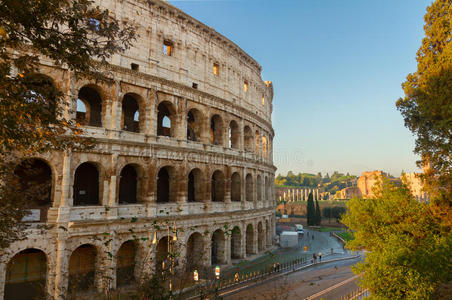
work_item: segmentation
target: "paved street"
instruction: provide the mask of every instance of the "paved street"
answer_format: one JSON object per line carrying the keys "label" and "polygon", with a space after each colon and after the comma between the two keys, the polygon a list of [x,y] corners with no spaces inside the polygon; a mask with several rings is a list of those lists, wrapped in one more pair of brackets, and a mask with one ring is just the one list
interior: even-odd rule
{"label": "paved street", "polygon": [[[360,258],[350,260],[328,263],[329,264],[315,266],[305,270],[293,273],[270,282],[255,286],[232,295],[225,296],[225,299],[231,300],[260,299],[305,299],[332,286],[355,276],[352,272],[350,267],[357,262]],[[351,281],[333,292],[327,293],[314,299],[337,299],[342,295],[351,290],[357,287],[355,281]]]}

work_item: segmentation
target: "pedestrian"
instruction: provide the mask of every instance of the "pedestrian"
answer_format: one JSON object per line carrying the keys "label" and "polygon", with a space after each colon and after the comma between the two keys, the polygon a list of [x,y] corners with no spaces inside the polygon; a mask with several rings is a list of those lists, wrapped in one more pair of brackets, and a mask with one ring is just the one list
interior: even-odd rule
{"label": "pedestrian", "polygon": [[319,255],[319,262],[321,262],[322,254],[319,250],[318,257]]}
{"label": "pedestrian", "polygon": [[313,262],[315,265],[316,261],[317,258],[315,253],[313,253]]}

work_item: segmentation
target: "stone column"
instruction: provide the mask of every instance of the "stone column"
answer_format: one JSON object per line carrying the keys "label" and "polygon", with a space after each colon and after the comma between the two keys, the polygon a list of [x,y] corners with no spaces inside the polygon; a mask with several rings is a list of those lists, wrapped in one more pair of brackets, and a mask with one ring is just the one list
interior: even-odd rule
{"label": "stone column", "polygon": [[69,267],[69,260],[71,253],[66,252],[66,248],[67,232],[59,228],[58,230],[56,244],[57,242],[57,247],[55,264],[54,271],[55,271],[54,284],[55,289],[54,292],[54,299],[62,300],[65,299],[68,291]]}
{"label": "stone column", "polygon": [[118,204],[116,191],[117,189],[117,178],[116,174],[118,173],[117,167],[118,161],[117,163],[118,154],[114,152],[111,156],[110,163],[110,172],[108,172],[107,176],[110,175],[108,195],[107,203],[106,205],[110,208],[108,211],[108,217],[109,219],[113,219],[117,217],[118,213],[117,208]]}
{"label": "stone column", "polygon": [[176,200],[180,209],[183,209],[184,204],[187,203],[188,191],[188,177],[186,173],[186,167],[185,165],[181,165],[178,169],[176,173],[176,179],[177,179],[175,183],[177,184],[176,189],[177,193],[176,196]]}
{"label": "stone column", "polygon": [[62,170],[61,187],[61,191],[59,201],[54,201],[54,206],[58,204],[58,210],[57,223],[64,223],[69,221],[70,213],[70,208],[73,204],[73,196],[72,194],[73,184],[71,181],[72,176],[71,175],[71,159],[72,153],[68,150],[64,152]]}
{"label": "stone column", "polygon": [[175,137],[179,140],[187,140],[187,116],[186,107],[185,102],[186,104],[186,99],[181,98],[178,107],[177,106],[178,112],[176,117],[177,119],[175,126]]}

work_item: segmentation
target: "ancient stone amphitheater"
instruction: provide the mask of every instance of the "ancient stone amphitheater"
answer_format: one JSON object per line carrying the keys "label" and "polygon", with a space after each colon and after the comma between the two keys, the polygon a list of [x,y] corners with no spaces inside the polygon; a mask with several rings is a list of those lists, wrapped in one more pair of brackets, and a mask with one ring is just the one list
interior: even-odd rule
{"label": "ancient stone amphitheater", "polygon": [[[275,168],[272,159],[272,143],[274,135],[271,122],[273,90],[272,83],[261,79],[261,66],[235,44],[214,30],[165,2],[155,0],[101,1],[120,20],[132,21],[139,25],[137,32],[140,36],[134,46],[125,53],[112,58],[109,73],[115,84],[103,85],[76,79],[66,68],[53,66],[50,61],[42,60],[42,76],[65,92],[71,108],[65,112],[81,123],[87,136],[97,138],[96,149],[85,152],[54,153],[33,158],[28,166],[36,171],[36,177],[23,179],[50,183],[50,197],[29,205],[32,213],[24,220],[30,223],[26,239],[15,243],[0,257],[0,299],[27,299],[39,283],[51,297],[62,298],[73,288],[82,291],[131,285],[144,269],[137,266],[149,265],[150,270],[161,268],[176,239],[179,264],[190,264],[194,267],[232,264],[230,260],[265,251],[272,243],[275,226],[274,210],[275,202],[273,186]],[[79,286],[74,285],[75,278],[82,280]]]}

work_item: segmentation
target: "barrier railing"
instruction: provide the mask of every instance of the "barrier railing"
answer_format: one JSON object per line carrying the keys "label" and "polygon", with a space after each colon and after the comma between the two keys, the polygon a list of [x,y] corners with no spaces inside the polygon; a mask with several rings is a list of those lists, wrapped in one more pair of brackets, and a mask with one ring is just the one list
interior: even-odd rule
{"label": "barrier railing", "polygon": [[363,289],[365,288],[358,287],[358,288],[347,293],[347,294],[340,297],[339,300],[354,300],[363,299],[370,295],[368,289]]}

